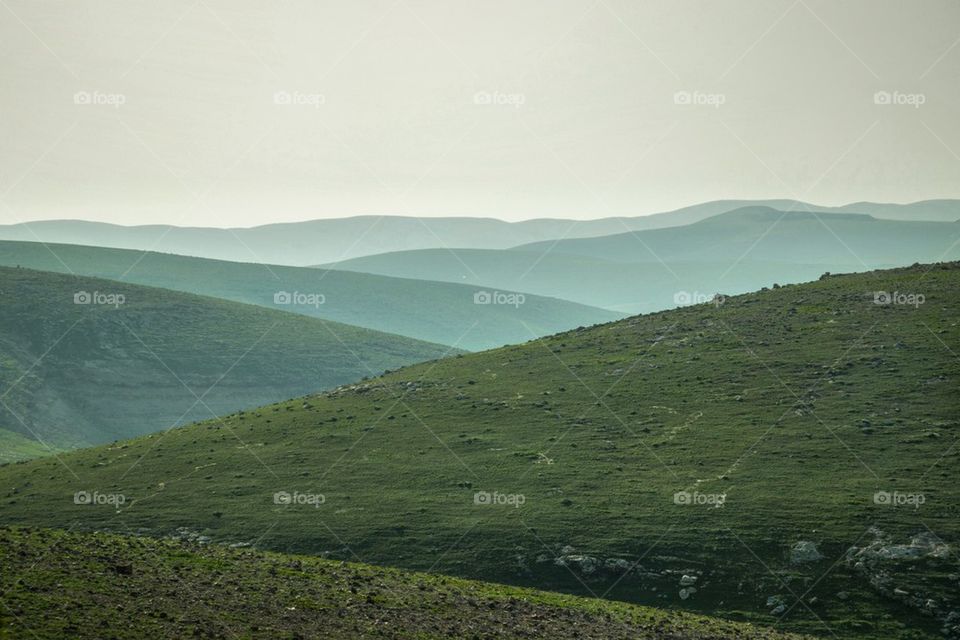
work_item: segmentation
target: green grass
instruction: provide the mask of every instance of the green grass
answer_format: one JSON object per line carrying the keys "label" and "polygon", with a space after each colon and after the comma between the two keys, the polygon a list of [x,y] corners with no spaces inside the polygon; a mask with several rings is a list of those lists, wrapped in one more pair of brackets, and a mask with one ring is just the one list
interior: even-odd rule
{"label": "green grass", "polygon": [[43,456],[51,453],[51,449],[34,439],[26,437],[12,431],[0,428],[0,462],[10,462]]}
{"label": "green grass", "polygon": [[[47,451],[126,438],[335,386],[407,364],[448,355],[449,347],[250,305],[113,281],[29,270],[0,267],[0,432],[17,434],[0,438],[0,460],[31,457]],[[123,304],[75,304],[74,295],[79,292],[123,295]]]}
{"label": "green grass", "polygon": [[750,626],[681,613],[492,584],[351,563],[138,537],[0,528],[0,562],[5,569],[0,596],[0,638],[160,638],[183,637],[276,638],[481,638],[486,639],[515,637],[703,640],[799,638]]}
{"label": "green grass", "polygon": [[[396,278],[332,270],[220,261],[161,253],[69,245],[0,241],[0,264],[104,278],[220,298],[315,317],[470,350],[479,350],[515,343],[583,325],[589,325],[624,317],[619,313],[557,299],[530,295],[518,306],[507,304],[474,304],[477,286]],[[276,292],[322,295],[322,304],[274,304]]]}
{"label": "green grass", "polygon": [[[730,298],[720,305],[705,304],[578,330],[520,345],[408,367],[375,380],[225,418],[106,447],[0,468],[0,519],[6,523],[168,534],[182,525],[226,543],[256,541],[263,548],[370,562],[697,611],[838,638],[939,638],[940,618],[958,606],[956,545],[960,537],[957,436],[960,321],[960,264],[946,264],[842,276]],[[910,599],[871,586],[870,567],[843,561],[848,548],[871,543],[875,526],[896,543],[930,530],[952,546],[946,555],[881,566],[896,586],[909,585]],[[125,494],[127,501],[119,510],[103,505],[77,506],[71,496],[78,490]],[[918,509],[875,504],[875,492],[923,493],[926,501]],[[788,553],[797,541],[814,541],[825,558],[812,564],[792,565]],[[874,305],[874,291],[923,293],[923,305]],[[525,497],[521,507],[474,504],[478,490]],[[274,503],[275,491],[324,494],[321,506]],[[674,494],[726,495],[722,508],[675,504]],[[679,594],[682,574],[697,575],[697,592],[684,601]],[[769,597],[781,596],[790,610],[772,616]],[[911,599],[934,600],[933,615],[923,614]]]}

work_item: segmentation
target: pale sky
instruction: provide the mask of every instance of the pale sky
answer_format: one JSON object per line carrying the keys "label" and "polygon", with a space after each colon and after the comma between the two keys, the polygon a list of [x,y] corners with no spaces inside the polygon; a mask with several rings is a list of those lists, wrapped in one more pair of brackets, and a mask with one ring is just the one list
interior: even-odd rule
{"label": "pale sky", "polygon": [[127,224],[160,223],[209,226],[240,226],[357,214],[468,215],[510,219],[639,215],[719,198],[797,198],[829,206],[863,200],[903,202],[960,195],[960,4],[954,0],[735,1],[519,0],[359,0],[355,2],[196,0],[162,2],[131,0],[3,0],[0,4],[0,223],[73,217]]}

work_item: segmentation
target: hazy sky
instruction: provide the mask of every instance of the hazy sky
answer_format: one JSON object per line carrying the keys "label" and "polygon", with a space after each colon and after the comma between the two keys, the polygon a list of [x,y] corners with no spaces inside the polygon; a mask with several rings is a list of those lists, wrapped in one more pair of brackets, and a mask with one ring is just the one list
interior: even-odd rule
{"label": "hazy sky", "polygon": [[822,204],[960,197],[960,2],[948,1],[815,0],[699,2],[375,0],[324,2],[223,0],[151,1],[119,0],[1,0],[0,13],[0,222],[72,217],[132,224],[159,222],[225,227],[354,214],[471,215],[507,218],[638,215],[718,198],[796,197]]}

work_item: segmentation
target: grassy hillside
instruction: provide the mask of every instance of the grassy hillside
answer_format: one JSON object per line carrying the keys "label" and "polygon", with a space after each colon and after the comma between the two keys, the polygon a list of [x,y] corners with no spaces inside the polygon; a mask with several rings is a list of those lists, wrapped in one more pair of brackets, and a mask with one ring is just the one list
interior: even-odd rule
{"label": "grassy hillside", "polygon": [[631,217],[615,217],[592,220],[540,219],[512,222],[491,218],[447,218],[395,216],[359,216],[228,229],[177,227],[166,225],[125,226],[77,220],[58,220],[0,225],[0,239],[33,242],[62,243],[145,250],[243,262],[260,262],[296,266],[326,263],[380,253],[443,247],[502,249],[521,244],[563,238],[580,238],[683,225],[745,206],[764,206],[833,212],[863,213],[891,219],[954,221],[960,219],[960,200],[935,200],[900,205],[863,202],[834,208],[789,200],[721,200],[702,203],[667,212]]}
{"label": "grassy hillside", "polygon": [[[960,264],[952,263],[828,278],[551,336],[531,343],[418,365],[360,384],[169,432],[61,456],[78,478],[49,458],[0,467],[0,518],[5,523],[171,534],[183,526],[224,543],[253,542],[264,548],[352,559],[700,611],[839,638],[934,638],[960,608],[956,546],[960,540],[960,485],[957,481],[960,360]],[[100,492],[93,504],[73,504],[77,491]],[[252,450],[238,446],[228,427],[250,443]]]}
{"label": "grassy hillside", "polygon": [[[622,314],[551,298],[526,294],[519,304],[475,304],[478,287],[317,269],[219,261],[165,254],[82,246],[11,242],[0,242],[0,264],[107,278],[221,298],[316,317],[471,350],[496,347],[584,325],[589,325],[620,318]],[[275,296],[290,293],[290,304]]]}
{"label": "grassy hillside", "polygon": [[[0,266],[0,435],[0,457],[26,457],[51,448],[75,447],[130,437],[355,381],[373,373],[447,355],[449,347],[249,305],[112,281]],[[88,304],[76,304],[76,296],[86,296]]]}
{"label": "grassy hillside", "polygon": [[681,613],[458,579],[313,558],[135,537],[10,528],[0,528],[0,559],[10,578],[2,595],[5,607],[0,608],[0,637],[63,638],[132,638],[191,637],[280,638],[517,638],[521,637],[656,640],[784,639],[800,637],[754,627]]}
{"label": "grassy hillside", "polygon": [[789,213],[768,209],[748,208],[730,212],[687,226],[586,239],[539,243],[509,250],[429,249],[362,257],[340,263],[336,268],[369,273],[439,280],[525,291],[626,312],[648,312],[671,308],[698,297],[709,299],[714,293],[739,294],[773,283],[797,283],[815,278],[825,271],[846,273],[960,256],[960,223],[880,221],[865,215]]}

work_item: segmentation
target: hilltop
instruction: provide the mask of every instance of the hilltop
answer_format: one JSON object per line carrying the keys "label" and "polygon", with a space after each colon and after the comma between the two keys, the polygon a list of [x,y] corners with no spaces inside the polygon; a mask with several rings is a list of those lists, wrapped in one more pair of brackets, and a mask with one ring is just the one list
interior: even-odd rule
{"label": "hilltop", "polygon": [[[183,526],[219,542],[363,561],[704,612],[840,638],[933,638],[957,622],[960,483],[956,482],[960,364],[951,345],[960,344],[960,263],[943,264],[829,277],[567,332],[523,344],[404,368],[373,380],[152,436],[42,460],[0,467],[2,522],[171,535]],[[72,502],[77,491],[124,497],[124,504]],[[237,446],[232,429],[250,446]]]}
{"label": "hilltop", "polygon": [[[12,242],[0,242],[0,264],[104,278],[221,298],[358,326],[469,350],[479,350],[514,343],[584,325],[590,325],[621,318],[623,314],[553,298],[503,291],[494,299],[494,291],[481,287],[312,268],[229,262],[149,252],[70,245]],[[477,304],[477,295],[485,296],[483,304]]]}
{"label": "hilltop", "polygon": [[444,346],[304,316],[205,297],[108,280],[21,269],[0,267],[0,427],[3,455],[8,459],[135,436],[333,387],[414,362],[436,359],[457,351]]}

